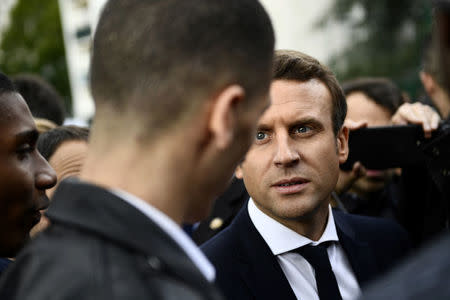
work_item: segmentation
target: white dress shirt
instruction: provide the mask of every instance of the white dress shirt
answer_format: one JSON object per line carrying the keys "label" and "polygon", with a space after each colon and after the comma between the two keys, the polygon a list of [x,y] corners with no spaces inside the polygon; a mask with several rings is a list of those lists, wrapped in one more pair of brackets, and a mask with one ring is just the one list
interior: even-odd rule
{"label": "white dress shirt", "polygon": [[141,199],[125,191],[118,189],[111,189],[110,191],[120,198],[140,211],[155,223],[166,233],[184,250],[187,255],[197,267],[204,276],[209,282],[213,282],[215,279],[215,269],[203,253],[186,233],[182,230],[180,226],[162,212]]}
{"label": "white dress shirt", "polygon": [[333,272],[335,275],[339,290],[343,300],[352,299],[356,299],[361,293],[360,288],[355,276],[344,251],[339,243],[331,207],[329,207],[329,212],[327,224],[324,232],[318,241],[314,241],[297,233],[273,219],[261,211],[255,204],[251,198],[248,204],[248,210],[250,218],[256,228],[276,257],[293,291],[298,299],[307,300],[319,300],[314,270],[310,264],[299,254],[291,251],[308,244],[317,245],[327,241],[333,241],[327,250]]}

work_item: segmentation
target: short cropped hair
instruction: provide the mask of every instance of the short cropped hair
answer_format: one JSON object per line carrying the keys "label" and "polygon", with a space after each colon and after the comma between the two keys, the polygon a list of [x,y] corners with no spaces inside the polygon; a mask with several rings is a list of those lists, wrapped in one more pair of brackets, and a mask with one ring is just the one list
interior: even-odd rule
{"label": "short cropped hair", "polygon": [[100,17],[93,43],[93,57],[91,63],[91,88],[98,112],[104,107],[120,112],[129,109],[136,112],[136,117],[144,120],[146,128],[154,131],[168,127],[181,118],[185,111],[193,111],[200,100],[211,97],[221,89],[232,84],[238,84],[243,87],[248,98],[267,92],[271,77],[274,42],[274,35],[269,16],[257,0],[111,0],[106,5]]}
{"label": "short cropped hair", "polygon": [[53,122],[57,125],[62,125],[65,117],[64,103],[61,95],[47,82],[42,78],[36,75],[26,74],[16,75],[12,80],[17,90],[21,94],[28,106],[33,117],[49,120]]}
{"label": "short cropped hair", "polygon": [[5,93],[9,93],[16,92],[14,85],[8,76],[7,76],[3,73],[0,72],[0,96]]}
{"label": "short cropped hair", "polygon": [[318,79],[326,85],[332,97],[332,118],[334,134],[337,135],[343,124],[347,113],[347,106],[344,94],[334,74],[329,69],[314,58],[306,54],[297,51],[289,50],[279,50],[275,52],[274,65],[274,80],[293,80],[303,82],[313,79]]}
{"label": "short cropped hair", "polygon": [[89,129],[87,128],[70,125],[71,126],[62,126],[51,129],[43,133],[39,136],[37,144],[37,148],[43,157],[48,161],[60,145],[67,141],[84,141],[88,142],[89,133]]}
{"label": "short cropped hair", "polygon": [[405,101],[402,92],[392,80],[385,78],[356,78],[356,79],[344,82],[342,85],[342,88],[346,96],[354,92],[361,92],[371,99],[377,104],[385,108],[393,115],[394,115],[397,110]]}

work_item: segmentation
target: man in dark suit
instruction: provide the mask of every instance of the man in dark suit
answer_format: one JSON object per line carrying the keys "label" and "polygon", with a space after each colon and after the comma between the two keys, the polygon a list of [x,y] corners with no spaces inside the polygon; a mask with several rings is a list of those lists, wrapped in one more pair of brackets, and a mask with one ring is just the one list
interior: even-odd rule
{"label": "man in dark suit", "polygon": [[406,232],[390,221],[341,213],[332,210],[329,203],[338,178],[340,164],[346,160],[348,153],[348,129],[343,124],[346,114],[346,100],[334,75],[314,58],[295,51],[278,51],[276,55],[274,65],[275,73],[270,92],[272,104],[259,120],[254,143],[237,169],[236,176],[243,179],[248,192],[251,198],[229,227],[201,247],[217,269],[217,282],[227,297],[232,299],[352,299],[358,296],[362,285],[391,266],[407,252],[409,243]]}
{"label": "man in dark suit", "polygon": [[52,225],[21,253],[0,284],[0,299],[221,299],[214,285],[215,269],[179,226],[184,222],[196,222],[207,215],[211,201],[223,188],[250,145],[257,120],[268,104],[268,91],[271,79],[274,37],[269,17],[257,0],[164,0],[110,0],[104,8],[94,37],[90,79],[96,110],[87,156],[79,180],[62,182],[55,193],[48,215]]}

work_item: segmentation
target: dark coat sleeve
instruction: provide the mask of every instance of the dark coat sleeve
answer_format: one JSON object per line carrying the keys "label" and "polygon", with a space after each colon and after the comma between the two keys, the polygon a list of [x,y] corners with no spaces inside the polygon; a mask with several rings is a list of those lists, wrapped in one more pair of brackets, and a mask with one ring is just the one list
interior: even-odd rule
{"label": "dark coat sleeve", "polygon": [[93,275],[83,263],[72,261],[66,257],[70,257],[70,253],[53,253],[47,248],[43,251],[39,251],[39,244],[35,244],[22,252],[3,275],[0,284],[0,299],[42,300],[57,299],[61,300],[90,299],[99,299],[96,292],[97,288],[97,282]]}
{"label": "dark coat sleeve", "polygon": [[424,249],[417,255],[411,258],[386,276],[375,282],[363,291],[363,295],[361,299],[369,300],[382,299],[410,300],[417,299],[450,299],[450,287],[449,283],[450,273],[450,236],[448,233],[439,240],[433,241],[432,245]]}

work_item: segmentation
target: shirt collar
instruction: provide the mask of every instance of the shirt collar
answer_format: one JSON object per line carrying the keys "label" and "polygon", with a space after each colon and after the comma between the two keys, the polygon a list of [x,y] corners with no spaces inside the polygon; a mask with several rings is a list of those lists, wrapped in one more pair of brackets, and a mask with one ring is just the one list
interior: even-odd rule
{"label": "shirt collar", "polygon": [[213,282],[215,278],[215,269],[206,257],[195,244],[191,239],[181,228],[178,224],[177,224],[161,211],[139,198],[125,191],[118,189],[111,189],[110,191],[114,194],[140,211],[159,226],[166,233],[184,250],[187,255],[193,262],[208,281]]}
{"label": "shirt collar", "polygon": [[339,241],[333,216],[331,206],[329,206],[329,213],[326,227],[321,237],[318,241],[314,241],[299,234],[278,222],[264,213],[255,204],[251,197],[248,203],[248,210],[250,218],[254,225],[269,247],[274,255],[277,255],[288,252],[308,244],[317,245],[327,241]]}

